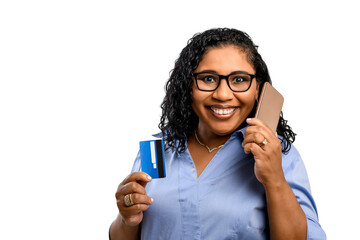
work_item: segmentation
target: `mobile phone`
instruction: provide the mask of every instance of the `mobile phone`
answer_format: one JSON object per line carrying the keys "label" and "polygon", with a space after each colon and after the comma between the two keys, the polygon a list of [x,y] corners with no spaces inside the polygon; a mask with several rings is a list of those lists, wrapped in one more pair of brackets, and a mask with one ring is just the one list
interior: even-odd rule
{"label": "mobile phone", "polygon": [[255,118],[257,118],[261,120],[271,128],[273,132],[276,132],[277,127],[280,116],[280,115],[284,100],[283,96],[268,82],[265,82],[260,97],[257,107],[255,115]]}

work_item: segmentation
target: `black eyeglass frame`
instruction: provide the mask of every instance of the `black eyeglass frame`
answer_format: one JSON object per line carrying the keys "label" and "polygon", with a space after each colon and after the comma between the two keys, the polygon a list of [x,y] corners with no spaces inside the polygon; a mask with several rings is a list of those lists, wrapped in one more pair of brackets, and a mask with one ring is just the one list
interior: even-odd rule
{"label": "black eyeglass frame", "polygon": [[[256,75],[254,74],[250,74],[245,72],[239,71],[235,72],[234,72],[228,75],[222,75],[212,72],[206,72],[192,73],[193,78],[194,77],[197,87],[200,91],[211,92],[216,91],[220,84],[222,79],[225,79],[229,88],[234,92],[245,92],[249,90],[253,81],[254,78],[256,78]],[[203,74],[206,73],[217,75],[219,77],[219,81],[217,87],[213,90],[206,90],[200,89],[198,85],[198,81],[197,77],[199,74]],[[235,75],[237,74],[244,74],[250,76],[250,82],[249,86],[246,90],[238,91],[232,89],[229,82],[229,78],[231,75]]]}

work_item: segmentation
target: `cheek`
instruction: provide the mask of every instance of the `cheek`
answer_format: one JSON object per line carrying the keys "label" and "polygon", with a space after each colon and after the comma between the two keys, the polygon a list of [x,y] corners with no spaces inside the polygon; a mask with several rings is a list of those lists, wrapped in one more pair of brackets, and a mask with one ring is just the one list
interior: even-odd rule
{"label": "cheek", "polygon": [[241,94],[239,94],[238,93],[237,98],[241,104],[241,107],[246,108],[250,108],[252,109],[256,101],[257,95],[255,91],[251,91]]}
{"label": "cheek", "polygon": [[204,99],[205,101],[206,96],[204,96],[203,92],[200,92],[195,89],[195,91],[193,88],[192,99],[192,107],[196,114],[198,115],[202,105],[203,105]]}
{"label": "cheek", "polygon": [[259,84],[254,85],[246,92],[242,95],[239,96],[239,101],[240,101],[245,105],[252,108],[255,104],[258,98],[258,94],[259,90],[258,85]]}

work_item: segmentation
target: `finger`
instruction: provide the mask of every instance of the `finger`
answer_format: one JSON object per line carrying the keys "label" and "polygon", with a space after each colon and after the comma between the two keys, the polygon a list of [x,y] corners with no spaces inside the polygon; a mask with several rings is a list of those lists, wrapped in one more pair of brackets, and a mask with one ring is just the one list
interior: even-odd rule
{"label": "finger", "polygon": [[257,143],[259,144],[263,142],[266,139],[267,142],[276,142],[276,141],[278,138],[271,130],[265,126],[249,126],[245,131],[244,136],[244,140],[250,140],[246,138],[250,136],[253,134],[255,134],[255,136],[252,136],[251,139],[252,141]]}
{"label": "finger", "polygon": [[264,149],[259,146],[258,144],[254,143],[248,143],[244,145],[244,151],[247,155],[248,154],[252,153],[256,159],[257,158],[260,157],[264,153]]}
{"label": "finger", "polygon": [[262,132],[266,132],[268,134],[272,136],[277,136],[277,134],[272,131],[268,125],[261,120],[256,118],[249,118],[246,120],[249,125],[258,127],[257,129],[261,130]]}
{"label": "finger", "polygon": [[[126,189],[130,186],[126,185],[131,182],[135,182],[145,188],[146,184],[152,180],[152,178],[147,174],[143,172],[134,172],[127,176],[119,185],[115,195],[117,199],[118,197],[118,195],[122,193],[125,194],[124,189]],[[135,187],[135,189],[139,189],[137,188]],[[139,192],[142,193],[142,191]]]}
{"label": "finger", "polygon": [[145,204],[138,204],[128,207],[122,206],[124,205],[120,206],[119,207],[119,203],[118,206],[120,213],[125,220],[128,221],[133,218],[145,211],[149,208],[149,205]]}
{"label": "finger", "polygon": [[128,216],[135,215],[141,212],[146,211],[149,207],[149,205],[145,204],[137,204],[133,205],[129,207],[122,208],[122,210],[121,212],[123,216]]}
{"label": "finger", "polygon": [[148,196],[143,194],[134,193],[130,196],[132,196],[132,200],[134,204],[153,204],[154,201],[153,198],[152,198]]}
{"label": "finger", "polygon": [[125,198],[126,194],[124,197],[117,200],[117,204],[120,210],[121,209],[125,207],[126,208],[132,207],[131,206],[141,204],[140,205],[144,204],[147,205],[153,204],[154,200],[150,197],[146,195],[133,193],[132,192],[131,197],[132,205],[130,206],[128,206],[125,204]]}
{"label": "finger", "polygon": [[258,125],[253,125],[255,126],[251,126],[247,127],[244,133],[244,137],[245,137],[250,134],[256,133],[257,132],[261,133],[265,136],[269,136],[273,137],[274,135],[271,131],[271,130],[266,128],[266,127]]}
{"label": "finger", "polygon": [[152,179],[149,175],[143,172],[134,172],[127,176],[122,183],[124,185],[129,182],[144,182],[146,183],[151,181]]}
{"label": "finger", "polygon": [[255,126],[251,126],[247,128],[245,132],[244,137],[242,144],[243,148],[246,144],[250,143],[254,143],[258,145],[263,147],[266,144],[276,142],[277,138],[275,138],[275,136],[270,133],[263,130],[262,127]]}
{"label": "finger", "polygon": [[259,145],[260,144],[266,139],[262,133],[258,132],[253,132],[255,133],[247,134],[244,138],[242,145],[243,146],[244,146],[248,143],[255,143]]}
{"label": "finger", "polygon": [[116,197],[119,198],[128,194],[133,193],[137,193],[145,195],[146,193],[146,191],[144,187],[138,183],[136,182],[130,182],[124,185],[120,186],[116,194]]}

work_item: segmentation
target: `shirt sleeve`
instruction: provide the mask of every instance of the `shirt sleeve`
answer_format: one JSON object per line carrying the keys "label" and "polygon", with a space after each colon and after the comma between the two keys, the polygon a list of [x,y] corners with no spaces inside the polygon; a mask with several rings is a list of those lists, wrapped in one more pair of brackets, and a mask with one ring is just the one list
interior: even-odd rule
{"label": "shirt sleeve", "polygon": [[285,177],[287,181],[294,193],[296,198],[304,212],[306,216],[307,220],[307,240],[326,240],[326,235],[319,223],[318,215],[316,205],[314,200],[312,196],[308,177],[305,166],[298,152],[293,145],[289,153],[283,155],[283,166]]}

